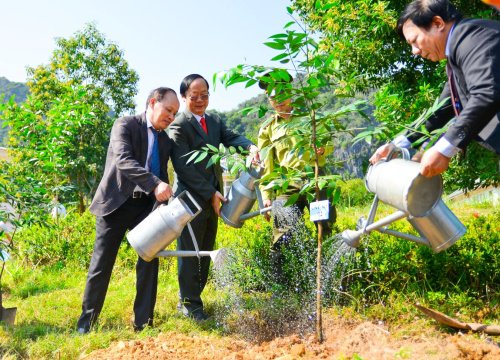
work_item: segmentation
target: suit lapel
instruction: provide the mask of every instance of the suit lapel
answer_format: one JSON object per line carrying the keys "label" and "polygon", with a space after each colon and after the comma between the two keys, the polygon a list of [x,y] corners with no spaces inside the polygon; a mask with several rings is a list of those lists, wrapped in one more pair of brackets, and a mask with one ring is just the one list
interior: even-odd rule
{"label": "suit lapel", "polygon": [[209,140],[207,135],[201,127],[201,126],[193,114],[189,112],[186,112],[185,114],[188,119],[188,121],[192,126],[197,133],[207,142]]}
{"label": "suit lapel", "polygon": [[140,162],[145,168],[146,164],[148,148],[148,131],[147,124],[146,115],[147,114],[143,113],[140,119]]}
{"label": "suit lapel", "polygon": [[219,146],[219,138],[215,135],[218,133],[217,128],[218,128],[217,124],[213,119],[211,115],[205,114],[205,117],[207,125],[208,130],[208,134],[207,138],[209,143],[217,147]]}

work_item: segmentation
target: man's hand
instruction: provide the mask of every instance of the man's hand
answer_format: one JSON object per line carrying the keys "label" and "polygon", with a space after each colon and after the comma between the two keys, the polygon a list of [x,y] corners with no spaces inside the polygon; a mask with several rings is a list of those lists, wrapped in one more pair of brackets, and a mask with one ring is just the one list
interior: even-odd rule
{"label": "man's hand", "polygon": [[224,202],[228,201],[227,200],[219,191],[216,191],[212,196],[211,200],[211,204],[217,216],[220,216],[221,203]]}
{"label": "man's hand", "polygon": [[260,156],[259,149],[258,147],[254,145],[250,145],[249,150],[248,148],[251,158],[252,156],[252,163],[254,164],[258,164],[260,161]]}
{"label": "man's hand", "polygon": [[437,150],[433,146],[423,154],[421,161],[421,168],[420,173],[424,176],[428,177],[432,177],[442,173],[448,168],[450,160],[451,159],[443,155]]}
{"label": "man's hand", "polygon": [[[267,199],[263,201],[263,204],[264,208],[268,207],[272,205],[272,201],[268,199]],[[270,212],[266,212],[265,214],[264,212],[264,218],[267,220],[265,221],[270,221],[271,215],[270,217]]]}
{"label": "man's hand", "polygon": [[423,148],[422,150],[421,150],[416,153],[415,154],[411,159],[412,161],[417,162],[421,162],[424,152]]}
{"label": "man's hand", "polygon": [[154,190],[154,194],[158,202],[164,202],[168,200],[172,195],[173,194],[170,185],[164,182],[161,182]]}
{"label": "man's hand", "polygon": [[369,160],[370,164],[374,164],[381,160],[385,158],[389,155],[389,153],[395,149],[395,145],[391,143],[388,143],[378,148],[376,151]]}

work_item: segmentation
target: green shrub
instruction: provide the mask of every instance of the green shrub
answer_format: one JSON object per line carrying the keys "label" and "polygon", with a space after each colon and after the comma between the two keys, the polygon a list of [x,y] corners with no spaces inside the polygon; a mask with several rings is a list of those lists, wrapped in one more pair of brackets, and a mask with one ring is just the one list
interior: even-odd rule
{"label": "green shrub", "polygon": [[370,203],[373,199],[373,195],[366,189],[365,184],[363,179],[349,179],[351,180],[337,182],[337,185],[340,189],[340,198],[337,204],[341,207],[347,208],[357,206],[363,206]]}
{"label": "green shrub", "polygon": [[16,235],[16,240],[17,255],[29,265],[34,266],[41,265],[65,267],[68,265],[76,266],[84,268],[88,266],[92,252],[95,235],[95,217],[87,211],[81,215],[70,211],[67,216],[56,221],[49,222],[48,226],[35,225],[20,229]]}
{"label": "green shrub", "polygon": [[[462,221],[467,228],[466,234],[447,250],[436,254],[428,247],[419,245],[409,241],[374,232],[363,242],[359,250],[362,260],[364,276],[352,279],[352,288],[356,289],[355,296],[361,296],[376,301],[386,297],[393,291],[397,291],[408,294],[413,293],[424,294],[428,293],[431,300],[437,300],[441,296],[436,293],[447,294],[462,294],[476,298],[485,298],[492,295],[498,297],[500,278],[500,263],[498,259],[498,240],[500,236],[500,230],[497,226],[500,222],[500,211],[490,215],[477,217],[472,216]],[[391,224],[391,229],[417,235],[407,221],[399,221]]]}
{"label": "green shrub", "polygon": [[264,290],[267,286],[267,276],[270,272],[270,257],[271,235],[272,230],[271,223],[266,222],[261,215],[260,217],[247,220],[240,229],[233,228],[219,221],[219,226],[217,240],[217,248],[227,248],[229,252],[228,267],[224,269],[225,274],[218,274],[221,281],[229,280],[240,288],[245,292],[255,290]]}
{"label": "green shrub", "polygon": [[[56,221],[51,221],[45,226],[35,225],[20,229],[16,235],[16,250],[18,257],[31,266],[37,266],[42,265],[47,266],[64,268],[68,266],[75,266],[81,269],[86,269],[89,265],[95,239],[95,216],[87,211],[81,215],[74,211],[70,211],[67,216]],[[137,260],[137,254],[131,246],[124,240],[118,253],[117,258],[117,265],[123,266],[129,268],[133,268]]]}

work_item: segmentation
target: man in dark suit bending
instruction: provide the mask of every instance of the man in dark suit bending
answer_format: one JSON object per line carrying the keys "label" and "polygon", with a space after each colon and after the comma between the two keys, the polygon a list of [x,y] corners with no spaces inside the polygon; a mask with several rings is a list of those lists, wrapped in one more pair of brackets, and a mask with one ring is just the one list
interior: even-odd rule
{"label": "man in dark suit bending", "polygon": [[[179,109],[179,101],[175,91],[165,86],[152,91],[147,99],[146,112],[140,115],[122,117],[116,120],[111,131],[110,143],[108,149],[104,173],[89,210],[96,216],[96,237],[83,298],[82,313],[78,321],[77,329],[78,333],[87,333],[96,322],[103,305],[118,250],[126,231],[133,228],[145,218],[151,211],[155,201],[164,202],[172,196],[172,190],[168,183],[167,164],[173,144],[164,130],[170,125]],[[136,268],[136,296],[134,304],[134,330],[141,330],[147,325],[152,326],[154,306],[156,301],[158,273],[158,258],[148,262],[138,257]]]}
{"label": "man in dark suit bending", "polygon": [[[221,204],[225,199],[221,193],[223,184],[221,167],[217,164],[207,168],[208,158],[198,163],[187,163],[189,156],[185,155],[194,150],[199,150],[209,144],[218,148],[220,144],[246,149],[258,156],[258,149],[252,142],[243,136],[234,133],[216,116],[205,113],[209,103],[209,84],[201,75],[191,74],[184,78],[180,87],[180,93],[186,105],[185,111],[179,113],[175,120],[169,128],[169,134],[174,142],[172,154],[172,161],[176,175],[174,185],[174,191],[176,195],[185,190],[189,191],[195,198],[203,210],[191,223],[200,250],[212,251],[214,247]],[[180,299],[179,308],[185,315],[193,318],[198,321],[204,320],[208,317],[204,311],[201,295],[207,281],[210,262],[210,258],[204,256],[200,258],[178,258],[178,276],[180,291]],[[186,227],[178,240],[178,250],[195,250],[189,232]]]}
{"label": "man in dark suit bending", "polygon": [[[433,146],[424,153],[421,160],[422,165],[421,174],[429,177],[442,173],[448,168],[450,160],[458,151],[463,150],[473,140],[477,140],[481,145],[500,155],[500,22],[480,19],[463,19],[457,9],[447,0],[414,0],[405,8],[398,21],[398,34],[410,44],[413,53],[432,61],[447,60],[448,80],[441,95],[441,100],[448,98],[444,105],[427,120],[425,126],[428,131],[442,128],[454,117],[455,121],[451,123],[446,132]],[[386,156],[393,146],[408,147],[421,137],[416,132],[407,136],[400,136],[394,140],[392,144],[387,144],[378,149],[369,161],[373,163]]]}

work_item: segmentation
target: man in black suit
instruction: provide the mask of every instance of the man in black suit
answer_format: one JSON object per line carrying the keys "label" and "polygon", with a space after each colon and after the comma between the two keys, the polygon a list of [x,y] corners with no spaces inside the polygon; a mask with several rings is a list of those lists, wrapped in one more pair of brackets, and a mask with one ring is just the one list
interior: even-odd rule
{"label": "man in black suit", "polygon": [[[77,329],[79,333],[87,333],[96,322],[103,305],[117,253],[121,242],[127,230],[132,229],[150,213],[155,202],[166,202],[173,194],[168,182],[167,164],[173,144],[164,130],[170,125],[179,109],[179,102],[176,92],[170,88],[162,87],[152,91],[148,98],[146,112],[140,115],[122,117],[116,120],[112,129],[104,173],[89,210],[96,216],[96,237],[83,298],[82,313],[78,321]],[[147,325],[152,326],[154,308],[156,300],[158,272],[158,259],[148,262],[138,257],[136,268],[136,296],[134,304],[134,330],[141,330]]]}
{"label": "man in black suit", "polygon": [[[478,19],[463,19],[457,9],[447,0],[415,0],[408,5],[399,18],[397,27],[400,36],[411,45],[413,54],[421,56],[432,61],[447,60],[447,70],[449,79],[441,95],[441,100],[450,99],[426,121],[425,127],[429,131],[442,128],[453,118],[455,118],[444,135],[429,149],[423,155],[421,161],[422,166],[421,171],[422,175],[430,177],[442,173],[448,168],[451,157],[468,145],[473,140],[477,140],[481,145],[500,155],[500,22]],[[408,147],[421,137],[416,133],[394,139],[393,144],[387,144],[378,149],[369,161],[373,163],[386,156],[393,146]]]}
{"label": "man in black suit", "polygon": [[[221,203],[225,198],[221,193],[223,184],[221,167],[217,164],[207,168],[208,158],[198,163],[187,163],[189,151],[199,150],[209,144],[218,148],[220,144],[246,149],[258,156],[258,149],[252,142],[243,136],[234,133],[216,116],[204,113],[209,103],[209,84],[201,75],[191,74],[184,78],[180,87],[180,93],[186,105],[185,111],[179,114],[169,128],[169,134],[174,142],[172,154],[172,161],[176,175],[174,185],[174,195],[187,190],[193,195],[203,210],[191,223],[196,240],[200,250],[210,251],[214,248]],[[178,276],[180,291],[180,297],[179,310],[198,321],[206,319],[201,294],[207,282],[210,262],[210,257],[200,258],[178,258]],[[177,245],[179,250],[195,250],[189,231],[185,228],[178,240]]]}

